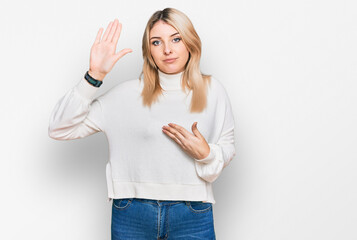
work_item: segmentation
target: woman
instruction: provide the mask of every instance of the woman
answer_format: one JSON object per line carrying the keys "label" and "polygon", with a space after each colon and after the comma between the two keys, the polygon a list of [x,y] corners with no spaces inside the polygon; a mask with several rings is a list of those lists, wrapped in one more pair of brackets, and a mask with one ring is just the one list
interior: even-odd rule
{"label": "woman", "polygon": [[76,86],[69,91],[59,101],[52,112],[49,125],[49,137],[59,140],[66,140],[82,138],[101,131],[105,132],[109,142],[110,156],[106,169],[109,201],[113,199],[111,229],[112,239],[215,239],[212,206],[215,202],[212,189],[212,183],[235,156],[234,137],[234,121],[230,102],[226,91],[220,82],[211,76],[201,74],[199,67],[201,52],[201,42],[191,22],[185,14],[173,8],[167,8],[153,14],[148,22],[143,36],[142,47],[144,62],[143,70],[139,78],[121,82],[105,93],[94,99],[95,94],[105,78],[119,59],[133,50],[125,49],[115,53],[122,26],[117,19],[109,24],[103,36],[101,27],[91,49],[89,70]]}

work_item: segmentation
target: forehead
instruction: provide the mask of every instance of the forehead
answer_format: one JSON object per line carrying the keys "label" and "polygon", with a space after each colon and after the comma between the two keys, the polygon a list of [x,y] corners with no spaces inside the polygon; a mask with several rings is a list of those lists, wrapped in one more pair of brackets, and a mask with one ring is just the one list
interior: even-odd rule
{"label": "forehead", "polygon": [[162,37],[169,36],[177,32],[178,32],[175,28],[168,24],[162,21],[159,21],[155,23],[153,27],[150,31],[150,37]]}

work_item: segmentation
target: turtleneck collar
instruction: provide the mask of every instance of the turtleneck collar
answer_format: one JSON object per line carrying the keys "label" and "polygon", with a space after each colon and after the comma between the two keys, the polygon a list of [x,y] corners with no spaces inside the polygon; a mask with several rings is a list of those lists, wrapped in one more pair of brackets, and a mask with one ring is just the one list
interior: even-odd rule
{"label": "turtleneck collar", "polygon": [[161,87],[166,91],[167,90],[181,90],[181,80],[183,73],[183,71],[179,73],[173,74],[168,74],[163,72],[158,69],[159,76],[160,82]]}

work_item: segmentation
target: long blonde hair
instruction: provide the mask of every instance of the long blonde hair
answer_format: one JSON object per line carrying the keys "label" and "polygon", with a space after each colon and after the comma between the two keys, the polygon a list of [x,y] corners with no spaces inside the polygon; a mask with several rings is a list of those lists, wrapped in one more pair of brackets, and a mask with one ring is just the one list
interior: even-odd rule
{"label": "long blonde hair", "polygon": [[189,57],[182,75],[182,90],[187,93],[186,89],[192,90],[192,96],[190,108],[190,112],[199,112],[203,111],[207,104],[207,89],[211,79],[211,75],[202,74],[200,70],[201,46],[201,41],[190,20],[185,14],[178,10],[173,8],[165,8],[164,10],[155,12],[149,20],[146,26],[142,41],[142,51],[144,63],[143,65],[143,69],[139,77],[140,81],[143,74],[144,76],[144,86],[141,94],[143,105],[151,107],[152,104],[157,101],[163,90],[160,85],[158,69],[151,54],[149,34],[155,23],[160,20],[174,27],[179,33],[182,39],[182,40],[189,52]]}

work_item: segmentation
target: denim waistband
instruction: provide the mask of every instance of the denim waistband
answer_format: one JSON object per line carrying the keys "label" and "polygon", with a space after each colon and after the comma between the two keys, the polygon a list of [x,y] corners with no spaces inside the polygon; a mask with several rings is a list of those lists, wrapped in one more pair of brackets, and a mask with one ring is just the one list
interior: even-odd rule
{"label": "denim waistband", "polygon": [[196,201],[178,200],[160,200],[154,199],[136,198],[126,198],[133,201],[137,201],[151,204],[158,205],[168,205],[180,203],[184,203],[187,204],[189,202],[203,202],[201,201]]}

